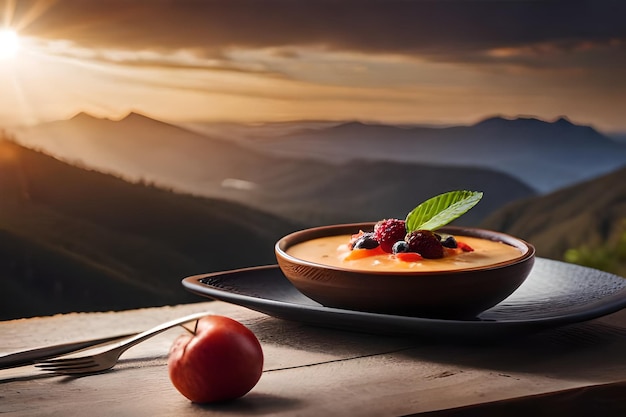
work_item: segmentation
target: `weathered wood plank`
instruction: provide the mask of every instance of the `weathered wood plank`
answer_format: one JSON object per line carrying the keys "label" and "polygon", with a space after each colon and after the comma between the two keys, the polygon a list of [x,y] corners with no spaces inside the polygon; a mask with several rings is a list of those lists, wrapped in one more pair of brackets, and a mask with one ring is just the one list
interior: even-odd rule
{"label": "weathered wood plank", "polygon": [[599,320],[496,344],[468,344],[461,341],[435,342],[421,338],[389,337],[318,328],[272,318],[250,310],[220,302],[206,302],[180,306],[109,313],[73,314],[4,322],[0,322],[0,352],[7,353],[46,344],[143,330],[164,321],[194,312],[208,310],[237,319],[252,329],[262,342],[266,359],[263,375],[258,385],[244,398],[227,404],[204,406],[192,404],[179,394],[170,383],[166,367],[167,352],[174,338],[184,330],[172,329],[129,350],[115,369],[99,375],[77,378],[45,375],[31,366],[0,371],[0,412],[10,415],[46,415],[83,416],[88,409],[89,415],[186,416],[227,414],[231,416],[246,415],[407,415],[448,410],[474,412],[481,403],[487,411],[496,404],[524,401],[539,395],[537,403],[553,404],[548,400],[554,395],[553,407],[563,406],[563,392],[615,392],[626,393],[626,311]]}

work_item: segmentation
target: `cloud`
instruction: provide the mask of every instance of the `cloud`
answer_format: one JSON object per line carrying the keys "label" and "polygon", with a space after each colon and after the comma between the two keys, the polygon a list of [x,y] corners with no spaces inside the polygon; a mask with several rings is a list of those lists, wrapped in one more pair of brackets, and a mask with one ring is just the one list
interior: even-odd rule
{"label": "cloud", "polygon": [[190,49],[207,56],[215,56],[229,49],[281,48],[296,46],[317,47],[335,51],[348,51],[376,54],[399,54],[445,60],[464,59],[469,56],[492,60],[506,60],[509,56],[495,56],[489,51],[526,49],[526,60],[541,55],[528,55],[530,45],[543,45],[564,53],[586,45],[601,47],[618,44],[623,52],[626,29],[622,18],[626,13],[626,2],[614,1],[484,1],[336,0],[301,1],[281,0],[180,0],[176,1],[162,0],[66,0],[48,1],[35,18],[25,19],[41,1],[20,0],[16,5],[13,21],[31,20],[24,31],[36,36],[71,40],[87,48],[115,48],[164,51]]}
{"label": "cloud", "polygon": [[[115,99],[162,114],[181,111],[213,117],[235,114],[251,118],[337,117],[392,117],[396,120],[419,117],[440,120],[496,111],[530,114],[584,116],[581,120],[600,119],[605,126],[623,126],[622,110],[626,91],[626,24],[626,1],[451,0],[0,0],[0,22],[11,22],[37,48],[28,56],[59,65],[46,68],[46,75],[59,74],[58,86],[72,73],[72,88],[80,73],[85,83],[96,78],[103,94],[85,94],[89,100],[100,100],[102,108],[116,108]],[[183,93],[177,104],[168,104],[178,91]]]}

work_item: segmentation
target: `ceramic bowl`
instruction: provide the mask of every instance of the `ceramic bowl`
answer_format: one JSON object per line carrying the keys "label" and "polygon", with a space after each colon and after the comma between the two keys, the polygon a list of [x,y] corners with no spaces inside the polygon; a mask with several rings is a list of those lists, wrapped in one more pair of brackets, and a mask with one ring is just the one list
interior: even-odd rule
{"label": "ceramic bowl", "polygon": [[498,241],[520,249],[520,256],[512,260],[481,267],[457,270],[429,272],[423,271],[401,271],[397,272],[365,271],[330,266],[299,259],[287,253],[288,249],[295,244],[317,238],[334,235],[352,234],[373,229],[374,223],[356,223],[318,227],[295,232],[281,238],[275,245],[275,252],[278,264],[286,278],[303,294],[327,307],[370,312],[433,318],[471,318],[501,302],[516,290],[528,276],[534,264],[535,250],[531,244],[509,235],[484,229],[448,226],[440,228],[438,232],[460,236],[469,236]]}

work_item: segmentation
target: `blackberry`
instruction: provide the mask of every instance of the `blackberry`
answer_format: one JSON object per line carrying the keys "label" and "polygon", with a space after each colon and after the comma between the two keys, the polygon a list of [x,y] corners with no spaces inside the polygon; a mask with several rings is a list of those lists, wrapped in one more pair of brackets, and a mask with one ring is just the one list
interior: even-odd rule
{"label": "blackberry", "polygon": [[454,236],[449,235],[444,237],[440,239],[442,246],[449,248],[457,248],[457,242]]}
{"label": "blackberry", "polygon": [[382,250],[388,253],[393,253],[393,246],[396,242],[404,240],[406,233],[405,221],[398,219],[386,219],[378,222],[374,228],[374,237],[379,243]]}
{"label": "blackberry", "polygon": [[365,233],[357,239],[354,243],[352,247],[354,249],[373,249],[379,246],[379,242],[374,238],[374,233]]}
{"label": "blackberry", "polygon": [[435,234],[429,230],[419,230],[408,233],[405,239],[408,244],[410,252],[418,252],[423,258],[432,259],[442,258],[444,254],[443,246]]}
{"label": "blackberry", "polygon": [[366,234],[369,234],[373,236],[373,233],[371,232],[367,232],[367,233],[361,230],[357,233],[352,235],[349,242],[349,246],[350,250],[354,249],[354,246],[357,240]]}

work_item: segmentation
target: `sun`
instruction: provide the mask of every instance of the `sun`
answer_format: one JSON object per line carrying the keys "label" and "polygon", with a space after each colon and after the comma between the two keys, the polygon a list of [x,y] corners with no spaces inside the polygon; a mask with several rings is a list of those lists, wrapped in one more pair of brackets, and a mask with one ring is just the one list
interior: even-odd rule
{"label": "sun", "polygon": [[13,30],[5,29],[0,31],[0,60],[5,59],[9,59],[14,58],[18,51],[20,43],[18,34]]}

